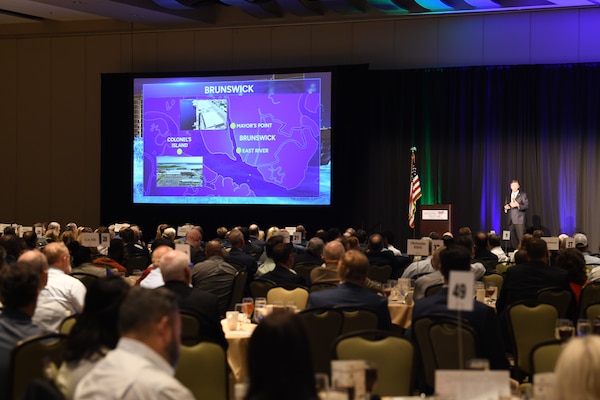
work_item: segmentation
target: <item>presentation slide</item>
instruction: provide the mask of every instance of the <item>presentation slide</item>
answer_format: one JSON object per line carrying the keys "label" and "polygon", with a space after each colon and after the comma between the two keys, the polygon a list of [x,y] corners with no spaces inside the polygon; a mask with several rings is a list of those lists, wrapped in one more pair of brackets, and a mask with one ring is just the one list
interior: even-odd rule
{"label": "presentation slide", "polygon": [[298,74],[247,76],[142,78],[134,79],[134,107],[133,202],[160,204],[239,204],[330,205],[331,198],[331,72],[311,72]]}

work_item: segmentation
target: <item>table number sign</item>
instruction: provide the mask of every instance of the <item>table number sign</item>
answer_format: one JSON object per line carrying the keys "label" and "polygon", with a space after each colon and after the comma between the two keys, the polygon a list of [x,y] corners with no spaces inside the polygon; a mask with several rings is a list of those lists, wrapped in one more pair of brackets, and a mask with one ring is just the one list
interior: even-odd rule
{"label": "table number sign", "polygon": [[449,310],[468,311],[473,311],[474,286],[475,278],[473,271],[450,271],[449,279],[447,305]]}

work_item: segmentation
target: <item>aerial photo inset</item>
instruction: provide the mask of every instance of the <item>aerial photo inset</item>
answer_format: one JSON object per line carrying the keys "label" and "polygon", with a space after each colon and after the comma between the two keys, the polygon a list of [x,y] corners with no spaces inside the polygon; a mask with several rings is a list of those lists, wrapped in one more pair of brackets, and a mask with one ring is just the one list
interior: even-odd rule
{"label": "aerial photo inset", "polygon": [[157,159],[157,166],[156,183],[157,187],[199,187],[203,186],[203,157],[183,157],[159,156]]}

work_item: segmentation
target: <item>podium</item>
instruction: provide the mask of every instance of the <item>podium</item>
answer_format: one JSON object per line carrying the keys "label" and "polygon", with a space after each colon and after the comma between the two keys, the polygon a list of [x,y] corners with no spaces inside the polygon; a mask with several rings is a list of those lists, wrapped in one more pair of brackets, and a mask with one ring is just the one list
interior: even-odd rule
{"label": "podium", "polygon": [[421,205],[420,212],[420,225],[421,237],[428,236],[430,232],[437,232],[441,236],[446,232],[453,232],[453,225],[456,220],[453,209],[452,204],[439,204],[437,205]]}

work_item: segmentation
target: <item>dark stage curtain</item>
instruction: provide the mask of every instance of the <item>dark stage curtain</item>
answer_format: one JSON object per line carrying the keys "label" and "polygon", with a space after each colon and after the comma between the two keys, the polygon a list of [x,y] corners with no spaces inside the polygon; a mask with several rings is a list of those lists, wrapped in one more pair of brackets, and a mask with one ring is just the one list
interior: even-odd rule
{"label": "dark stage curtain", "polygon": [[357,188],[358,203],[365,206],[354,212],[355,223],[371,231],[392,230],[396,235],[396,245],[405,251],[405,239],[421,236],[418,225],[414,232],[408,228],[410,148],[416,146],[417,168],[423,189],[422,204],[453,204],[458,213],[457,230],[461,226],[469,226],[474,230],[494,230],[499,233],[508,227],[502,208],[508,194],[510,179],[518,179],[529,198],[528,227],[542,229],[549,235],[582,231],[588,234],[591,250],[597,251],[600,243],[600,183],[598,178],[600,169],[600,64],[503,66],[394,71],[369,71],[368,96],[360,100],[371,110],[364,113],[368,134],[353,132],[360,139],[367,164],[356,172],[362,187]]}

